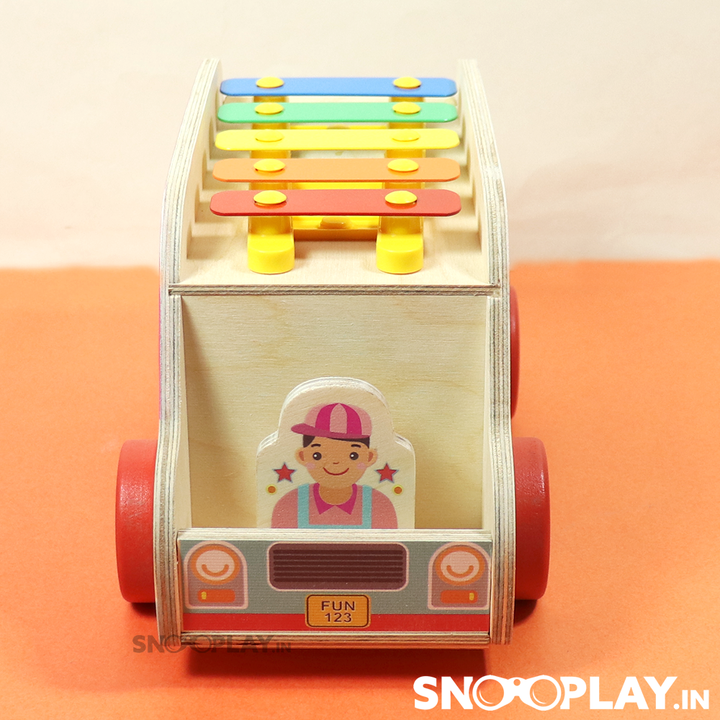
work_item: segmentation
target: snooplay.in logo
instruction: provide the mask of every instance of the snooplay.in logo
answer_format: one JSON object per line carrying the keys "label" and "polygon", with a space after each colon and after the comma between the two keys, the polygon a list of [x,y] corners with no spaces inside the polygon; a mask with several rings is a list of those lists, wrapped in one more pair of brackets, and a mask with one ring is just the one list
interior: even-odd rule
{"label": "snooplay.in logo", "polygon": [[430,710],[440,705],[440,709],[451,709],[453,705],[468,709],[478,708],[489,711],[497,710],[515,701],[522,703],[537,710],[546,711],[556,708],[562,710],[584,705],[590,709],[619,710],[630,708],[663,710],[667,709],[708,710],[710,706],[709,690],[701,691],[675,688],[676,676],[667,677],[661,682],[650,676],[643,677],[643,683],[635,676],[626,677],[619,691],[615,690],[614,699],[610,689],[602,690],[599,677],[589,677],[587,681],[578,677],[562,677],[558,679],[545,675],[525,679],[516,677],[508,679],[491,675],[478,678],[465,676],[460,685],[451,677],[422,676],[415,680],[413,688],[417,697],[414,703],[415,709]]}

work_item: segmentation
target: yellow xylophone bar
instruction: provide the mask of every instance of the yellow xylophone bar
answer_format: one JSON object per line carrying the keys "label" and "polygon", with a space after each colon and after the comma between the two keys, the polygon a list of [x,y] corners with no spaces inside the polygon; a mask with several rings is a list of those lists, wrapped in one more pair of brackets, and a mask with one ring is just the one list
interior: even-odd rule
{"label": "yellow xylophone bar", "polygon": [[419,152],[436,149],[442,150],[456,147],[460,141],[456,132],[444,129],[307,129],[272,130],[227,130],[217,134],[215,144],[218,149],[232,151],[331,151],[352,150],[415,151]]}

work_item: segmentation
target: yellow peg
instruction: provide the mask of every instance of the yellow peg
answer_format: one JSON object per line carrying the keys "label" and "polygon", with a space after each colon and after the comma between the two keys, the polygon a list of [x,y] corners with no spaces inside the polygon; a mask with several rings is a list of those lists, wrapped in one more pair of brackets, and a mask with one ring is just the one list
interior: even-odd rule
{"label": "yellow peg", "polygon": [[416,78],[407,76],[403,76],[394,80],[393,85],[401,89],[414,89],[420,87],[421,81]]}
{"label": "yellow peg", "polygon": [[388,193],[385,197],[385,201],[391,205],[404,206],[415,204],[417,201],[417,197],[414,193],[404,190],[399,190]]}
{"label": "yellow peg", "polygon": [[258,79],[256,83],[257,87],[265,89],[270,89],[280,87],[284,85],[284,81],[278,77],[272,76],[267,76],[262,78]]}
{"label": "yellow peg", "polygon": [[255,133],[254,137],[256,141],[266,143],[272,143],[281,141],[284,137],[283,133],[277,130],[260,130]]}
{"label": "yellow peg", "polygon": [[286,195],[281,192],[274,190],[266,190],[258,193],[252,198],[257,206],[272,206],[284,203],[287,199]]}
{"label": "yellow peg", "polygon": [[280,103],[272,102],[264,102],[256,105],[255,110],[255,114],[266,115],[274,115],[282,113],[284,109]]}
{"label": "yellow peg", "polygon": [[286,166],[282,160],[274,159],[263,159],[253,164],[254,169],[259,172],[270,173],[274,173],[283,170]]}
{"label": "yellow peg", "polygon": [[388,162],[388,169],[395,172],[408,173],[417,171],[419,167],[418,163],[409,159],[396,159]]}
{"label": "yellow peg", "polygon": [[416,141],[420,139],[420,133],[415,130],[407,129],[397,130],[391,134],[391,139],[398,142],[411,142]]}
{"label": "yellow peg", "polygon": [[419,113],[421,109],[417,103],[411,102],[398,102],[393,105],[393,111],[396,113],[406,115],[411,115]]}

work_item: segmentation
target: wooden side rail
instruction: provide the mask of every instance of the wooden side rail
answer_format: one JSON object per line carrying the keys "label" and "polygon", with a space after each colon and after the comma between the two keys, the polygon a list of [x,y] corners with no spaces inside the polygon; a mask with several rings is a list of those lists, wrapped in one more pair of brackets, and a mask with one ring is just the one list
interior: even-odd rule
{"label": "wooden side rail", "polygon": [[306,190],[225,191],[217,193],[211,199],[210,208],[213,213],[223,216],[248,216],[250,224],[248,235],[248,266],[253,271],[266,274],[288,272],[294,265],[294,240],[291,216],[311,215],[334,216],[377,216],[381,218],[376,247],[376,263],[381,271],[396,274],[414,273],[422,268],[423,254],[422,217],[451,216],[461,211],[461,198],[453,191],[437,189],[389,191],[382,189]]}

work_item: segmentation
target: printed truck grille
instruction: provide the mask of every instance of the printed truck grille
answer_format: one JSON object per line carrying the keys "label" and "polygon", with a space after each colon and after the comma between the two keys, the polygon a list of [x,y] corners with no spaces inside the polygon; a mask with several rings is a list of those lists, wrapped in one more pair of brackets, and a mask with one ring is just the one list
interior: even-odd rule
{"label": "printed truck grille", "polygon": [[407,581],[407,550],[403,545],[395,543],[351,543],[341,544],[319,543],[276,543],[269,548],[269,573],[270,583],[274,588],[282,590],[397,590],[403,588]]}

